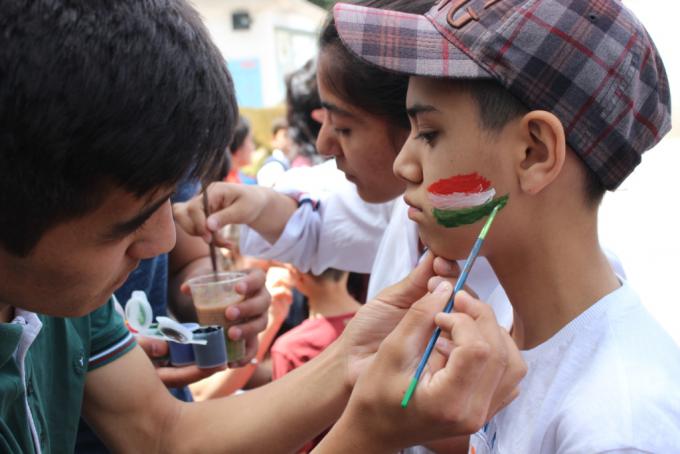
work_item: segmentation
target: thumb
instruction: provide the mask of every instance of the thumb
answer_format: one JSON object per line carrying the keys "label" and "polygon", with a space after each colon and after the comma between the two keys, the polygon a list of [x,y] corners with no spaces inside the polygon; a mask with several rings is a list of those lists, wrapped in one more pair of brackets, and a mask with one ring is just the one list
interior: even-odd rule
{"label": "thumb", "polygon": [[376,296],[376,299],[392,305],[403,308],[408,308],[416,301],[428,292],[427,284],[429,279],[434,275],[433,266],[434,257],[430,251],[428,251],[414,270],[405,278],[401,281],[385,289]]}
{"label": "thumb", "polygon": [[[414,356],[407,358],[403,359],[410,363],[417,363],[419,360],[435,328],[435,318],[436,314],[440,313],[450,298],[453,288],[449,282],[443,280],[433,293],[427,294],[414,303],[389,337],[394,338],[394,342],[398,343],[400,351]],[[411,349],[403,348],[406,346],[413,346],[416,352]],[[411,350],[409,354],[406,350]]]}
{"label": "thumb", "polygon": [[168,354],[168,347],[167,342],[162,340],[145,337],[146,336],[137,335],[136,338],[138,344],[144,351],[149,358],[153,359],[162,357]]}

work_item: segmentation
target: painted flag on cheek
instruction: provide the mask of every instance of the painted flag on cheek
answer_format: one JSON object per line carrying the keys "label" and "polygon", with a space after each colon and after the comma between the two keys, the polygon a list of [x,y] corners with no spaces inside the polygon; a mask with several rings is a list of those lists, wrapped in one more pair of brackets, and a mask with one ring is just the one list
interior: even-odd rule
{"label": "painted flag on cheek", "polygon": [[455,176],[445,179],[439,180],[428,187],[428,197],[433,206],[433,215],[439,224],[446,227],[454,227],[472,224],[489,215],[496,205],[507,203],[508,195],[494,198],[496,191],[491,186],[490,181],[476,173]]}

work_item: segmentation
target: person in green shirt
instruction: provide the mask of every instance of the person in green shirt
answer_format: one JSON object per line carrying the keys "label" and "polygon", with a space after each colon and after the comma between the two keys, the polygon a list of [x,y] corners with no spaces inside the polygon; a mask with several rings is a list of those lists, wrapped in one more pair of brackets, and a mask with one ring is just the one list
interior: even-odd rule
{"label": "person in green shirt", "polygon": [[[490,309],[467,294],[457,295],[455,314],[437,314],[451,295],[452,284],[434,274],[453,275],[447,263],[428,254],[409,277],[364,306],[342,334],[323,354],[274,383],[242,395],[198,403],[180,402],[169,394],[145,352],[135,343],[115,310],[111,296],[141,260],[170,251],[177,240],[169,199],[180,180],[209,177],[225,154],[237,116],[233,84],[223,60],[195,12],[184,0],[122,0],[117,2],[52,0],[24,2],[0,0],[0,263],[0,452],[72,452],[80,412],[113,452],[288,452],[335,422],[320,452],[388,452],[422,441],[474,431],[515,396],[525,366],[506,332],[499,327]],[[240,323],[230,330],[230,336],[245,338],[251,352],[256,350],[256,334],[265,327],[268,301],[261,274],[251,272],[242,291],[247,298],[224,316]],[[436,322],[446,333],[407,411],[398,405]]]}

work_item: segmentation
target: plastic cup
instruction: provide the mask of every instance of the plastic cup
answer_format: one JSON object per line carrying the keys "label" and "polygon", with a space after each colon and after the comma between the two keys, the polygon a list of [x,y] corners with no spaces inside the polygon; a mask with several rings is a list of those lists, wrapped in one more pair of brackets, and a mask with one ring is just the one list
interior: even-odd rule
{"label": "plastic cup", "polygon": [[228,361],[233,362],[239,361],[245,357],[246,344],[244,339],[236,341],[230,340],[227,335],[228,328],[236,322],[226,320],[225,313],[226,308],[243,300],[244,296],[235,292],[235,285],[246,277],[246,273],[238,272],[220,272],[201,276],[190,279],[187,283],[190,288],[199,323],[203,325],[218,325],[223,327],[227,353]]}

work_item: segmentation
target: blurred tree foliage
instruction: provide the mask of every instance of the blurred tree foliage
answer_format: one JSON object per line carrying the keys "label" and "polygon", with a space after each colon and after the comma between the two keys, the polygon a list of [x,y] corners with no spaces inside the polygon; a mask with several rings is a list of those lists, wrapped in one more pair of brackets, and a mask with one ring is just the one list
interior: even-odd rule
{"label": "blurred tree foliage", "polygon": [[335,0],[307,0],[312,3],[317,5],[325,9],[330,9],[330,7],[337,1]]}

